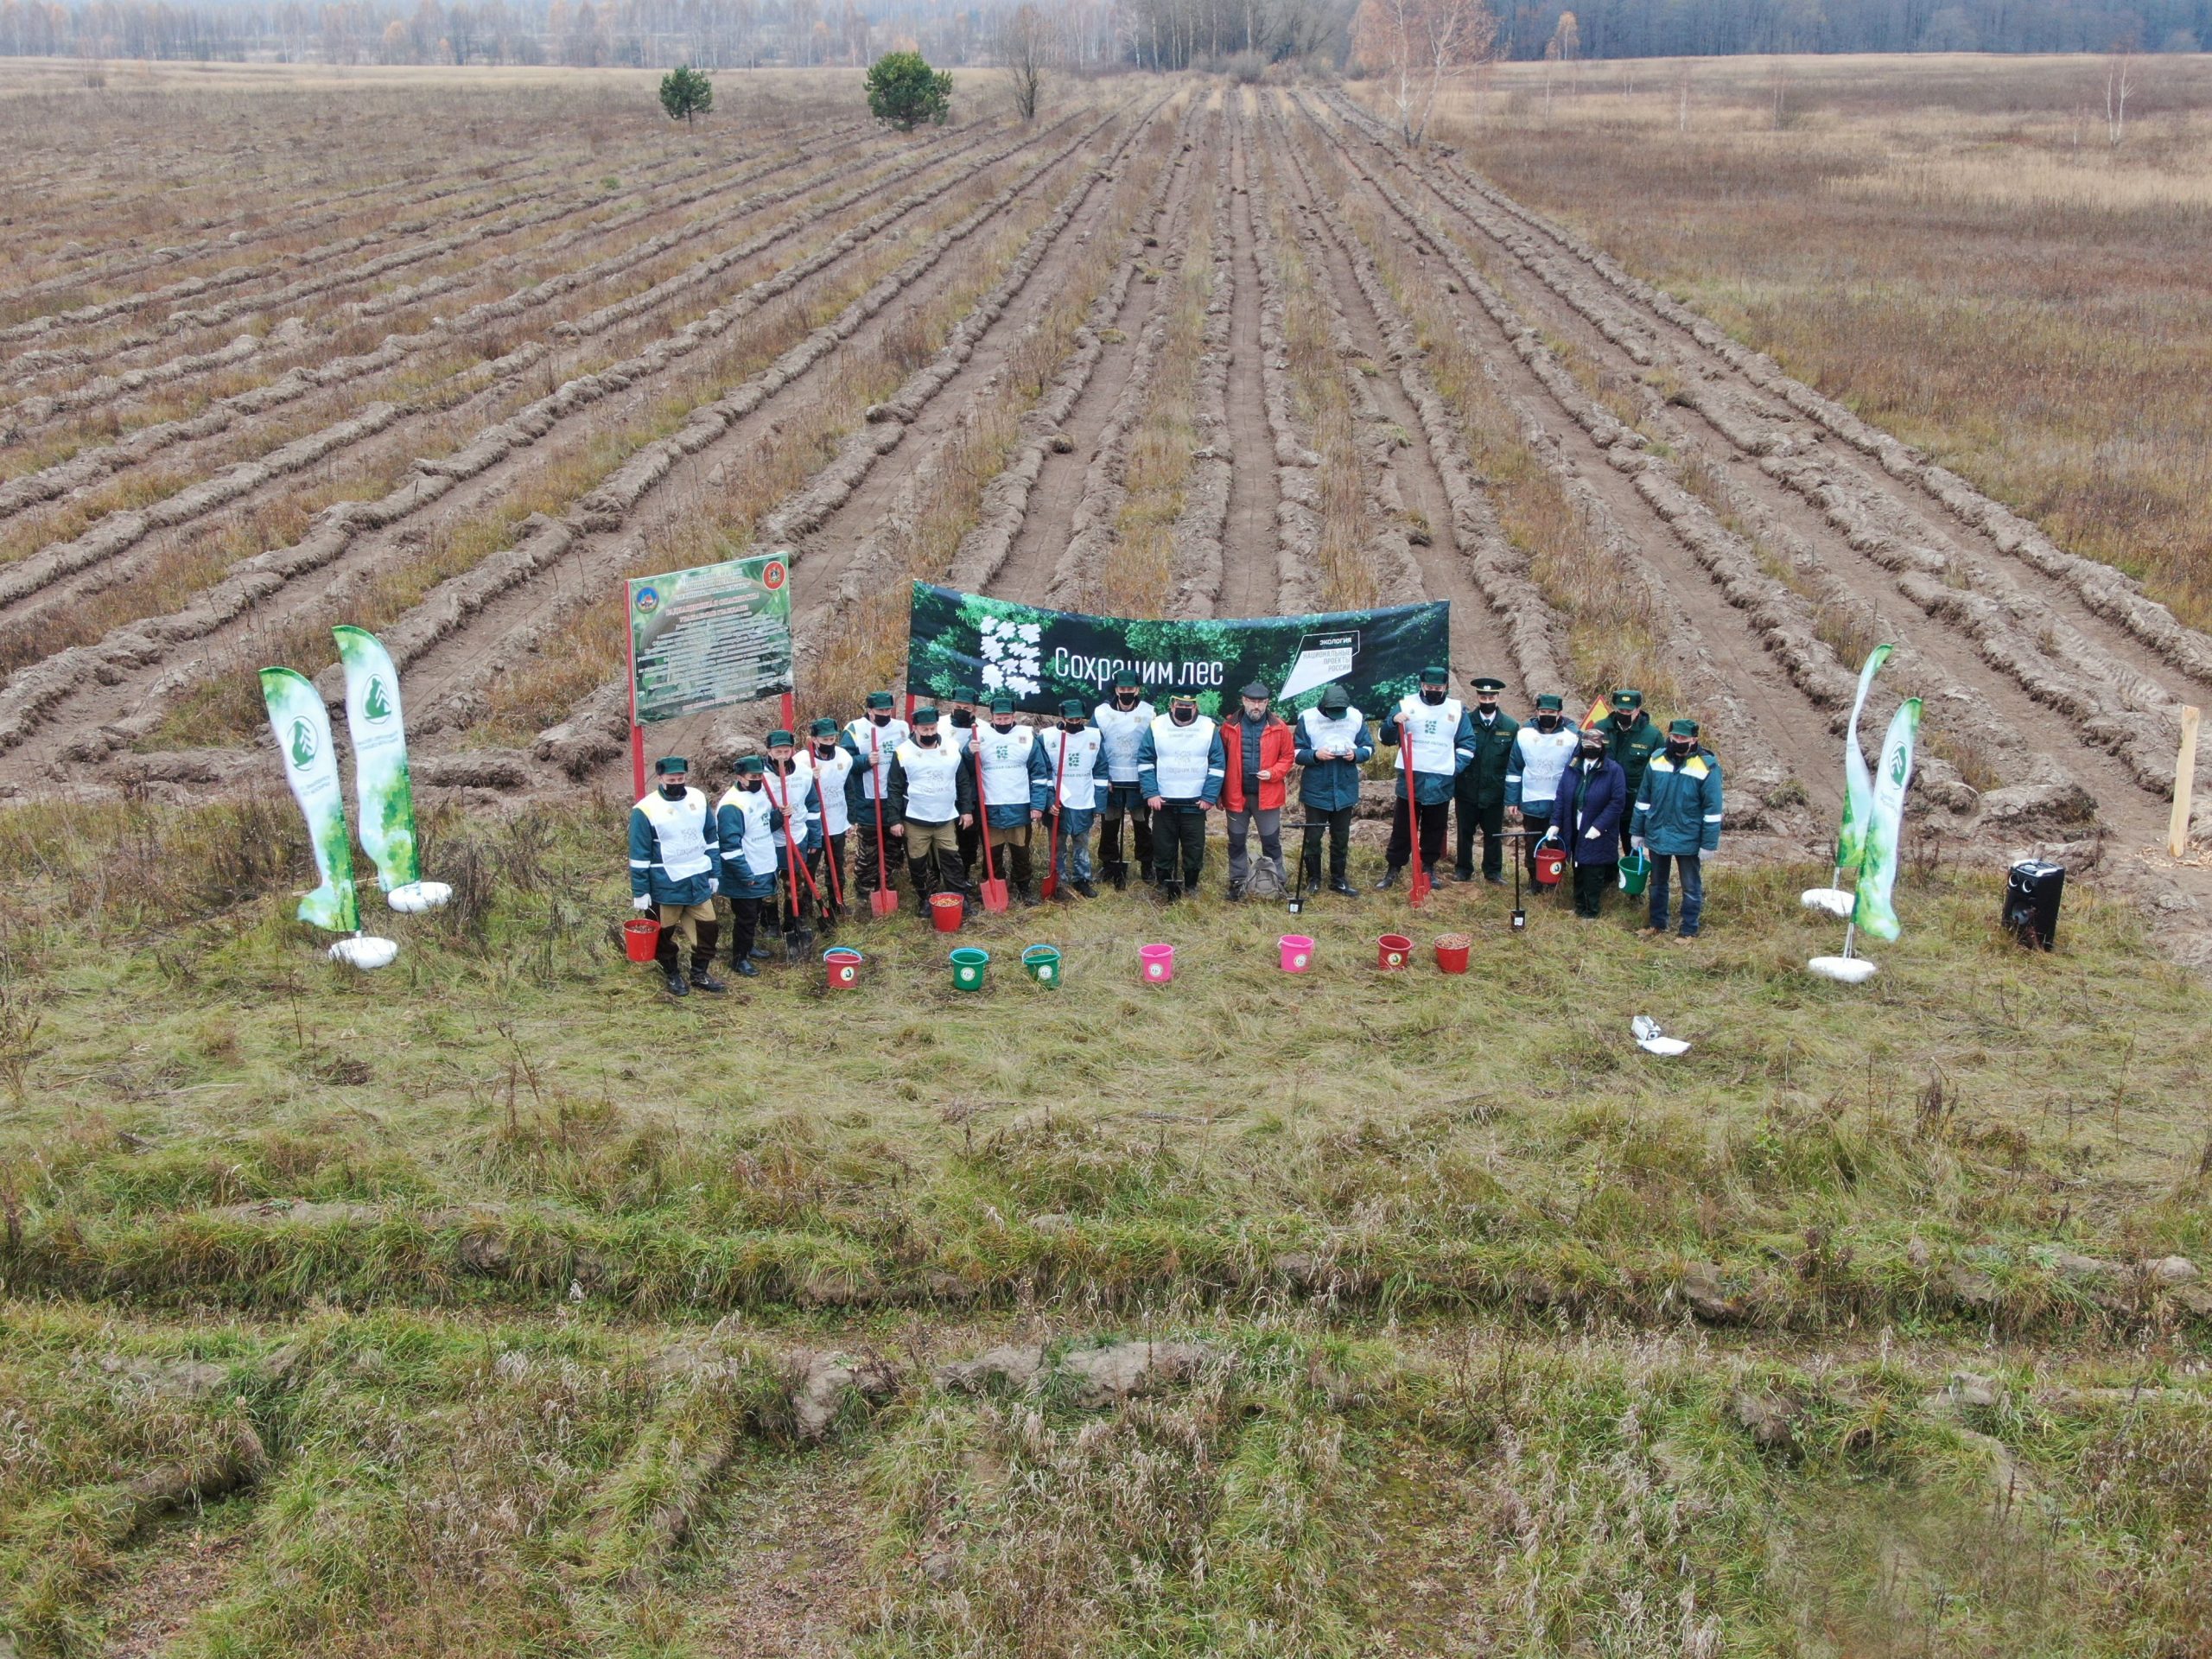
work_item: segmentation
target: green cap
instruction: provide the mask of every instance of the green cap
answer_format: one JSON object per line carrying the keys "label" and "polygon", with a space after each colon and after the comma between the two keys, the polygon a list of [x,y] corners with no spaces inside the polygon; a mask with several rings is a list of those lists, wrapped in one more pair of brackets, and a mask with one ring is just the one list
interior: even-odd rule
{"label": "green cap", "polygon": [[989,702],[989,712],[995,715],[1000,714],[1013,714],[1015,710],[1014,700],[1009,694],[992,696]]}
{"label": "green cap", "polygon": [[655,762],[656,774],[662,775],[680,772],[688,773],[689,768],[688,760],[683,756],[669,755],[661,758]]}
{"label": "green cap", "polygon": [[1681,736],[1694,739],[1700,734],[1700,725],[1694,719],[1681,718],[1671,721],[1668,728],[1669,736]]}
{"label": "green cap", "polygon": [[1089,711],[1083,701],[1077,698],[1069,698],[1063,701],[1059,707],[1059,711],[1064,719],[1087,719]]}
{"label": "green cap", "polygon": [[767,734],[764,742],[764,748],[772,748],[778,747],[796,747],[796,738],[794,734],[788,730],[779,729]]}
{"label": "green cap", "polygon": [[980,701],[980,694],[974,687],[963,685],[955,688],[950,695],[950,700],[955,702],[973,704]]}
{"label": "green cap", "polygon": [[933,725],[938,723],[940,718],[939,712],[934,706],[925,705],[915,709],[911,718],[911,723],[915,726]]}
{"label": "green cap", "polygon": [[734,766],[734,772],[741,776],[761,774],[765,770],[765,763],[762,758],[757,755],[747,755],[738,760]]}
{"label": "green cap", "polygon": [[1622,688],[1615,690],[1611,695],[1611,707],[1617,710],[1630,710],[1642,708],[1644,697],[1640,690],[1630,688]]}
{"label": "green cap", "polygon": [[894,706],[892,694],[887,690],[868,693],[866,699],[866,708],[869,709],[890,709]]}
{"label": "green cap", "polygon": [[1563,709],[1563,700],[1560,694],[1541,694],[1535,700],[1537,710],[1548,712],[1558,712]]}
{"label": "green cap", "polygon": [[1116,671],[1112,683],[1116,689],[1138,689],[1140,685],[1139,677],[1134,670],[1124,669]]}
{"label": "green cap", "polygon": [[1323,690],[1318,700],[1318,705],[1324,712],[1339,715],[1351,707],[1351,699],[1347,690],[1342,685],[1332,684]]}
{"label": "green cap", "polygon": [[1422,684],[1443,684],[1448,683],[1448,671],[1446,667],[1431,665],[1422,669],[1419,677]]}
{"label": "green cap", "polygon": [[824,716],[816,720],[810,725],[810,734],[815,737],[833,737],[838,734],[841,728],[835,718]]}

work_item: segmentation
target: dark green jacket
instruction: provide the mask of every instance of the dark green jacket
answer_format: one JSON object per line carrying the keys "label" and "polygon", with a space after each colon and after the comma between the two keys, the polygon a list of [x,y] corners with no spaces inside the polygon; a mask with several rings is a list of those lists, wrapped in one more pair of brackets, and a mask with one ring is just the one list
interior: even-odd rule
{"label": "dark green jacket", "polygon": [[1606,735],[1610,757],[1623,767],[1630,801],[1636,799],[1652,755],[1665,747],[1665,732],[1650,717],[1648,709],[1638,709],[1634,721],[1624,731],[1610,715],[1601,727]]}
{"label": "dark green jacket", "polygon": [[1492,724],[1484,728],[1478,712],[1470,709],[1468,719],[1474,734],[1475,760],[1459,777],[1459,798],[1475,809],[1504,805],[1506,793],[1505,779],[1520,723],[1500,709]]}

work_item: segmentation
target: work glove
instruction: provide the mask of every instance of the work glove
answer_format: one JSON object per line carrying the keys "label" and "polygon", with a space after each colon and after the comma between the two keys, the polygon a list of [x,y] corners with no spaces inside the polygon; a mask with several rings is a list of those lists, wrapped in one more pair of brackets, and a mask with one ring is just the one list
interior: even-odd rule
{"label": "work glove", "polygon": [[709,879],[709,887],[708,890],[710,897],[716,895],[719,892],[719,879],[710,875]]}
{"label": "work glove", "polygon": [[633,896],[632,906],[634,910],[642,912],[649,912],[653,906],[653,901],[649,894]]}
{"label": "work glove", "polygon": [[1594,826],[1586,830],[1584,839],[1588,840],[1595,840],[1599,838],[1599,832]]}

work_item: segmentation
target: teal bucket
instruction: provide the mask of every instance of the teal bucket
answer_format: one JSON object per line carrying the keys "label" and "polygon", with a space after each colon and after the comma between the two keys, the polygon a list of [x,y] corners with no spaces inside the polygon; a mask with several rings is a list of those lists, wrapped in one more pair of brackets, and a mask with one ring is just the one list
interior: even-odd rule
{"label": "teal bucket", "polygon": [[1021,956],[1022,965],[1032,979],[1049,988],[1057,987],[1060,981],[1062,968],[1061,953],[1057,948],[1039,943],[1026,948]]}
{"label": "teal bucket", "polygon": [[973,992],[983,988],[989,959],[988,950],[976,947],[963,947],[950,951],[950,957],[955,989]]}
{"label": "teal bucket", "polygon": [[1635,849],[1622,858],[1618,867],[1618,884],[1621,890],[1629,896],[1638,896],[1645,892],[1650,868],[1649,853],[1643,849]]}

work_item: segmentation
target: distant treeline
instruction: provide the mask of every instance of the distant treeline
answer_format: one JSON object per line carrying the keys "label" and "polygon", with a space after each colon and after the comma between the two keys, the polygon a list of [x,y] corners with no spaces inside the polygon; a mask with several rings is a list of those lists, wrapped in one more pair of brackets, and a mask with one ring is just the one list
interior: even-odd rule
{"label": "distant treeline", "polygon": [[[915,48],[944,66],[988,62],[998,19],[1012,0],[980,7],[948,0],[899,0],[875,8],[842,0],[214,0],[197,5],[158,0],[0,0],[0,55],[170,60],[666,67],[683,61],[706,67],[863,65],[888,49]],[[1496,0],[1497,56],[1540,60],[1558,41],[1567,55],[1586,59],[1800,52],[2008,52],[2193,51],[2212,40],[2212,0]],[[1292,59],[1344,65],[1352,0],[1044,0],[1039,7],[1058,23],[1064,58],[1073,67],[1217,68],[1250,72]]]}

